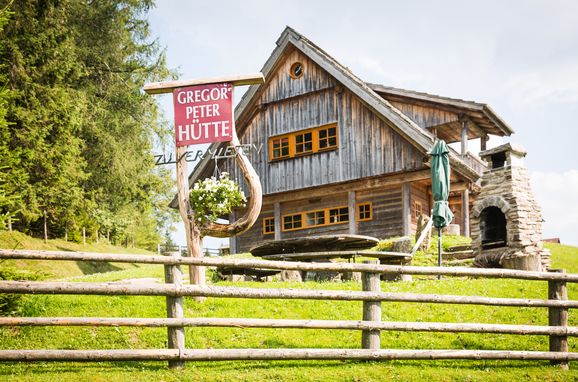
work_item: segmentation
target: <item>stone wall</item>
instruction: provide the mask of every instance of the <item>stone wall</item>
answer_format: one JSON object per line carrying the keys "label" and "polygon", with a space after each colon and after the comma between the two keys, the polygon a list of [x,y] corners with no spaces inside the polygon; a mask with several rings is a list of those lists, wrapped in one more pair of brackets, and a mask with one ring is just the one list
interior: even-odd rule
{"label": "stone wall", "polygon": [[[542,217],[540,208],[533,196],[530,186],[528,172],[525,167],[511,166],[506,166],[501,168],[490,170],[483,175],[481,191],[473,208],[471,216],[471,228],[472,246],[476,255],[475,264],[479,266],[497,266],[496,262],[504,268],[510,268],[534,270],[541,270],[542,264],[547,267],[549,260],[549,251],[544,249],[541,242],[542,232]],[[482,234],[480,224],[480,215],[484,209],[491,206],[498,207],[506,217],[507,241],[507,246],[493,249],[482,249]]]}

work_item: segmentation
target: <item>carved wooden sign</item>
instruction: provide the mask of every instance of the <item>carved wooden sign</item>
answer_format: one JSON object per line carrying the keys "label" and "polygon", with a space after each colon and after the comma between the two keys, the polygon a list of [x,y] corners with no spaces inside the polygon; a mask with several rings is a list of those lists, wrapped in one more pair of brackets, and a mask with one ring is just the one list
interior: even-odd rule
{"label": "carved wooden sign", "polygon": [[226,142],[232,140],[232,131],[234,127],[233,112],[233,85],[229,83],[215,83],[173,89],[176,146],[184,146],[216,142]]}

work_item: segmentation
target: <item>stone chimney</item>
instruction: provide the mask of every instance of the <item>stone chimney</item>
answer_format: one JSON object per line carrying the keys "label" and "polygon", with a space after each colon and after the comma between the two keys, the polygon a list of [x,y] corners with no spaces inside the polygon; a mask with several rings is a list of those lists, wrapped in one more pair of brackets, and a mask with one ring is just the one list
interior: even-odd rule
{"label": "stone chimney", "polygon": [[472,246],[476,255],[474,265],[481,267],[494,267],[538,271],[548,267],[550,255],[549,251],[542,246],[542,218],[540,208],[533,196],[530,186],[528,172],[523,163],[526,152],[522,147],[508,143],[492,149],[480,152],[480,157],[487,163],[488,169],[481,178],[481,190],[472,209],[471,230]]}

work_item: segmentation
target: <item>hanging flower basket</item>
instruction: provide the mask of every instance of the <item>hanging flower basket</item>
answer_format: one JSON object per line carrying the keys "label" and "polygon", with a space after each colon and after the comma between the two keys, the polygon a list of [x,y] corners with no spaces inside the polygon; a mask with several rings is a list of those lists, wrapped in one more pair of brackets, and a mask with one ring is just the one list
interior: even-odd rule
{"label": "hanging flower basket", "polygon": [[210,222],[214,222],[221,216],[229,214],[234,207],[245,207],[246,198],[239,185],[229,178],[229,174],[223,171],[218,179],[214,176],[195,183],[190,193],[190,202],[191,208],[194,213],[196,221],[201,224]]}

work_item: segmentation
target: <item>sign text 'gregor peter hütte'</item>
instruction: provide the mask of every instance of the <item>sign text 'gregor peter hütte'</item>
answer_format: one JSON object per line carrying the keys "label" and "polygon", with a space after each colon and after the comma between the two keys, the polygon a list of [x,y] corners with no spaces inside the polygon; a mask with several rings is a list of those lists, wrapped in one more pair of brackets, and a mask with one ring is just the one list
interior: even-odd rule
{"label": "sign text 'gregor peter h\u00fctte'", "polygon": [[234,126],[232,105],[233,87],[230,83],[219,83],[173,89],[176,146],[184,146],[197,144],[232,140],[232,130]]}

